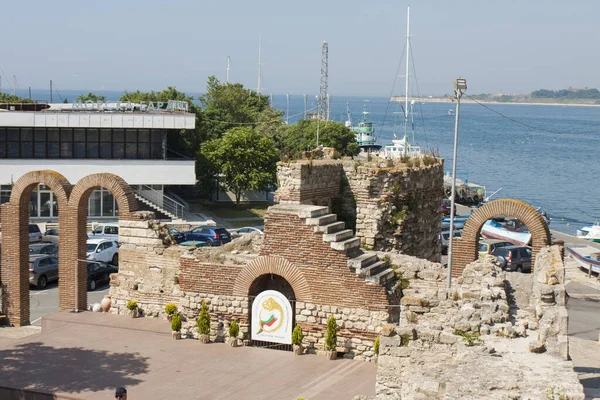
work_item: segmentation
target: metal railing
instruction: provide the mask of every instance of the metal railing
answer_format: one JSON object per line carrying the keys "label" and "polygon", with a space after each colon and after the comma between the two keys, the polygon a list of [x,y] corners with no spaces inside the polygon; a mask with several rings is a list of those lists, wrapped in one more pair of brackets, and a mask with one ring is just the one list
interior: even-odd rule
{"label": "metal railing", "polygon": [[134,189],[137,194],[152,203],[158,208],[163,210],[177,218],[183,218],[184,214],[185,206],[162,192],[154,189],[150,186],[146,185],[137,185]]}

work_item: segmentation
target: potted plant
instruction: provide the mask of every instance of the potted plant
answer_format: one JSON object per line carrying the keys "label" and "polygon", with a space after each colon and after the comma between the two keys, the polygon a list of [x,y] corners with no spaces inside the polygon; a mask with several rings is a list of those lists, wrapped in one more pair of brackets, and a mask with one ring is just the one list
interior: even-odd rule
{"label": "potted plant", "polygon": [[128,315],[132,318],[136,318],[138,315],[138,305],[137,301],[133,300],[129,300],[126,304],[126,308],[128,309]]}
{"label": "potted plant", "polygon": [[165,305],[165,311],[167,315],[167,319],[170,321],[172,321],[172,319],[173,315],[177,313],[178,310],[176,305],[173,303],[169,303]]}
{"label": "potted plant", "polygon": [[202,302],[200,314],[198,318],[196,323],[199,335],[199,340],[204,344],[209,342],[210,326],[210,317],[207,306],[204,300]]}
{"label": "potted plant", "polygon": [[295,355],[302,355],[304,351],[304,347],[302,345],[303,337],[303,333],[301,327],[297,324],[293,330],[292,334],[292,338],[293,350]]}
{"label": "potted plant", "polygon": [[325,338],[325,355],[329,360],[333,360],[337,358],[337,354],[336,350],[337,344],[337,333],[339,329],[335,318],[332,315],[327,322],[327,326]]}
{"label": "potted plant", "polygon": [[181,317],[179,314],[176,314],[172,315],[171,325],[172,331],[172,337],[177,340],[181,339],[181,329],[182,325],[181,321]]}
{"label": "potted plant", "polygon": [[380,345],[380,336],[377,336],[374,342],[374,361],[377,362],[378,360],[379,351]]}
{"label": "potted plant", "polygon": [[231,347],[237,347],[239,344],[238,338],[239,330],[239,325],[237,321],[233,319],[229,327],[228,332],[229,333],[228,342]]}

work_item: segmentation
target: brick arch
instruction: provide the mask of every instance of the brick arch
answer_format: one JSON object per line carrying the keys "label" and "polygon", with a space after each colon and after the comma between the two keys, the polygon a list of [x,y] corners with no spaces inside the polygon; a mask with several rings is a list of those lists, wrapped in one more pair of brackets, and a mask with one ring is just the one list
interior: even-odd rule
{"label": "brick arch", "polygon": [[[52,190],[57,201],[59,212],[58,216],[59,226],[64,227],[68,218],[68,199],[72,189],[72,185],[64,176],[57,172],[49,170],[27,172],[12,185],[10,201],[3,205],[0,220],[3,227],[3,240],[0,277],[2,284],[2,310],[7,316],[10,324],[17,326],[28,325],[30,320],[29,283],[29,273],[27,267],[29,263],[29,234],[28,225],[30,212],[29,207],[31,194],[36,185],[43,184],[47,186]],[[66,255],[59,252],[59,265],[64,265]],[[59,286],[66,286],[69,282],[59,280]],[[65,269],[59,267],[60,278]],[[59,248],[63,247],[62,237],[60,237]]]}
{"label": "brick arch", "polygon": [[532,236],[533,262],[538,251],[543,247],[551,244],[551,238],[549,229],[547,224],[541,215],[530,205],[522,201],[514,199],[499,199],[486,204],[478,209],[467,219],[460,239],[456,239],[453,243],[453,268],[452,272],[454,276],[460,276],[465,266],[478,258],[478,242],[482,226],[488,220],[499,215],[506,215],[514,217],[518,219],[524,223],[530,231]]}
{"label": "brick arch", "polygon": [[70,291],[65,291],[64,296],[59,292],[60,310],[71,310],[75,309],[84,310],[87,306],[87,268],[85,262],[77,261],[86,259],[88,201],[91,194],[97,187],[103,187],[112,193],[118,205],[119,220],[132,219],[132,213],[138,209],[138,203],[130,186],[119,176],[108,173],[90,174],[79,180],[73,187],[69,200],[69,230],[65,233],[68,241],[73,244],[67,247],[67,260],[69,275],[68,281],[72,283]]}
{"label": "brick arch", "polygon": [[281,257],[269,256],[261,256],[252,261],[243,268],[237,276],[233,286],[233,296],[248,296],[249,290],[252,283],[259,277],[266,274],[274,274],[283,277],[291,286],[294,292],[297,301],[312,301],[312,294],[309,285],[302,272],[293,264],[287,260]]}

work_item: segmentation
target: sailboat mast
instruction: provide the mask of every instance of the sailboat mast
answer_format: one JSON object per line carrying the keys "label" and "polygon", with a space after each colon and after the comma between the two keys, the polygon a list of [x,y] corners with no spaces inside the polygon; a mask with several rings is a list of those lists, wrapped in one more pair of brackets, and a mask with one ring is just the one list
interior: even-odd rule
{"label": "sailboat mast", "polygon": [[229,83],[230,73],[230,56],[228,56],[227,58],[227,62],[226,79],[226,83]]}
{"label": "sailboat mast", "polygon": [[406,46],[406,63],[405,86],[405,105],[404,109],[405,115],[404,140],[404,145],[403,156],[406,157],[408,149],[408,127],[409,109],[408,105],[409,85],[409,67],[410,45],[410,6],[407,6],[407,23]]}
{"label": "sailboat mast", "polygon": [[260,95],[261,91],[261,37],[259,34],[259,45],[258,64],[258,81],[257,94]]}

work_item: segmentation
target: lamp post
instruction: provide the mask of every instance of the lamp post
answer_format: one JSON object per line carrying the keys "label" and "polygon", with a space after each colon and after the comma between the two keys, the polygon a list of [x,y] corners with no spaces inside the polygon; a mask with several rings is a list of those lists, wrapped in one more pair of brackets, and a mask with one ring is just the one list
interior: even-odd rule
{"label": "lamp post", "polygon": [[453,247],[454,229],[455,207],[456,181],[457,150],[458,142],[459,115],[460,105],[460,100],[464,91],[466,91],[467,87],[466,79],[462,78],[457,78],[455,85],[455,97],[457,101],[456,108],[454,143],[453,157],[452,180],[451,205],[450,216],[450,226],[448,250],[448,266],[447,285],[449,290],[451,288],[452,278],[452,269]]}

